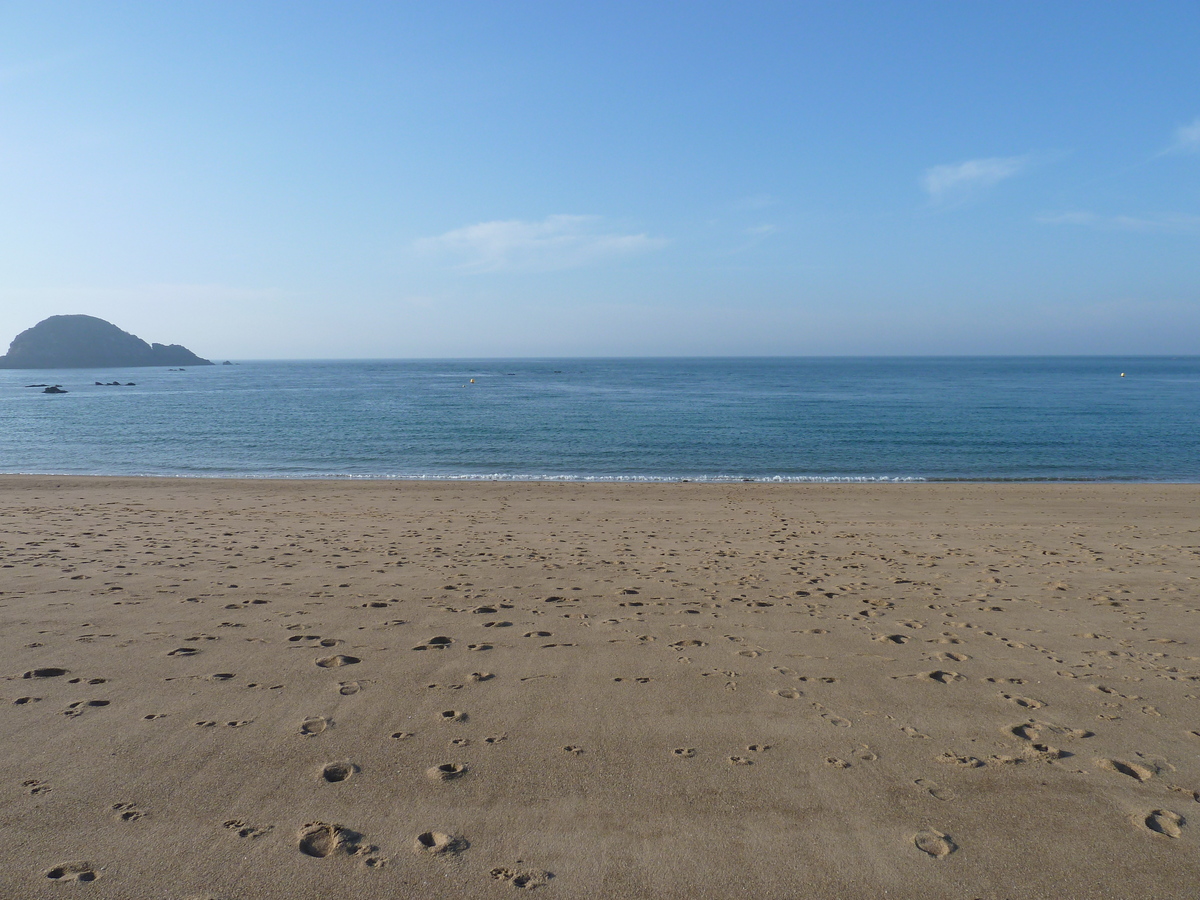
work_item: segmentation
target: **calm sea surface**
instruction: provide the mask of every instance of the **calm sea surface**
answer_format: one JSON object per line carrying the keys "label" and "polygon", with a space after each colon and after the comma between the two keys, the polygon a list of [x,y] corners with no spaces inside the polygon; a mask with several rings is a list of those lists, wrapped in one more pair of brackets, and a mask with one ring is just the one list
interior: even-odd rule
{"label": "calm sea surface", "polygon": [[[991,480],[1200,481],[1200,357],[1174,358],[636,359],[255,362],[173,371],[164,369],[0,371],[0,472],[201,476],[661,480]],[[68,394],[46,395],[32,383],[62,384]],[[116,379],[136,386],[95,386]]]}

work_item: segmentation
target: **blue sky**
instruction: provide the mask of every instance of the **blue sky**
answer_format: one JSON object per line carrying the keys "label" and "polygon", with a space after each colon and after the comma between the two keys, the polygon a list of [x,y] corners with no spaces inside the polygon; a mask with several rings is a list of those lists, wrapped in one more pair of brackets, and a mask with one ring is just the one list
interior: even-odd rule
{"label": "blue sky", "polygon": [[699,3],[48,2],[0,3],[0,344],[52,313],[92,313],[152,341],[177,342],[215,358],[897,354],[1198,353],[1200,329],[1200,4],[1189,2]]}

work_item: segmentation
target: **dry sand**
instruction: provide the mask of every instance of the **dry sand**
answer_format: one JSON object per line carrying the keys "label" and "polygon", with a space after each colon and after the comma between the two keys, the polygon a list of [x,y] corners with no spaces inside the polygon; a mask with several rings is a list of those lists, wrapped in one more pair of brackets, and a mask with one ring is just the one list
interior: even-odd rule
{"label": "dry sand", "polygon": [[1200,485],[919,485],[873,486],[364,483],[0,477],[0,896],[7,898],[502,898],[507,896],[673,898],[1192,898],[1200,891]]}

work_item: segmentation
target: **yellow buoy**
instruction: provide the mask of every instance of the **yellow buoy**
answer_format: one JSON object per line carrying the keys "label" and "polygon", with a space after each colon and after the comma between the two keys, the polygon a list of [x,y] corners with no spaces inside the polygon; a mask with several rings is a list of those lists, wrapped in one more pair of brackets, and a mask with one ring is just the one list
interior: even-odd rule
{"label": "yellow buoy", "polygon": [[1121,374],[1120,372],[1120,377],[1126,377],[1124,372],[1122,372]]}
{"label": "yellow buoy", "polygon": [[475,379],[471,378],[469,381],[469,383],[473,384],[475,383]]}

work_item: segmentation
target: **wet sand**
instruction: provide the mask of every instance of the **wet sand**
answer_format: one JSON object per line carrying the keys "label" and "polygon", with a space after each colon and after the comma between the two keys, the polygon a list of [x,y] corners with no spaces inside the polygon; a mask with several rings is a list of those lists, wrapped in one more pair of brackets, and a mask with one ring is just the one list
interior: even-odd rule
{"label": "wet sand", "polygon": [[1195,897],[1200,869],[1200,485],[887,485],[372,483],[0,477],[0,898],[377,898],[422,897],[836,898]]}

